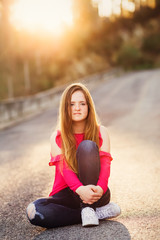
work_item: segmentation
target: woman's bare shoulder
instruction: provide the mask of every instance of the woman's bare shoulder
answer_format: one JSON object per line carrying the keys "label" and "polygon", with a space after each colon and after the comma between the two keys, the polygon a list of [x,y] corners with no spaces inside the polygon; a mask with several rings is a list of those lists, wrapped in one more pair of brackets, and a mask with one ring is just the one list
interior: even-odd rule
{"label": "woman's bare shoulder", "polygon": [[103,151],[110,152],[110,140],[107,128],[104,126],[100,126],[100,130],[103,141],[103,143],[100,150]]}
{"label": "woman's bare shoulder", "polygon": [[50,138],[51,148],[51,153],[53,157],[62,153],[61,149],[59,148],[56,142],[57,131],[54,131],[51,136]]}
{"label": "woman's bare shoulder", "polygon": [[56,138],[57,134],[57,130],[56,130],[52,132],[50,139],[51,143],[53,141],[54,142]]}

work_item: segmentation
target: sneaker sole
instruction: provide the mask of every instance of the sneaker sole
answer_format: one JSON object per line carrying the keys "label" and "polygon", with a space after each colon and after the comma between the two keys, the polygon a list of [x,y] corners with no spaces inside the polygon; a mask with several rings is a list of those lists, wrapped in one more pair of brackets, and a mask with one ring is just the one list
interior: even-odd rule
{"label": "sneaker sole", "polygon": [[100,225],[98,224],[100,223],[96,224],[95,224],[89,223],[91,224],[85,224],[81,226],[84,227],[92,227]]}

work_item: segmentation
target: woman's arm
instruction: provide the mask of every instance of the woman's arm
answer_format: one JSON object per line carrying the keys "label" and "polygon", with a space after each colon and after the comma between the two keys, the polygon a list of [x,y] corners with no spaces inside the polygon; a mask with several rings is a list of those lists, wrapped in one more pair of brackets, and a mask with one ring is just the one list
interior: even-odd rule
{"label": "woman's arm", "polygon": [[112,158],[110,154],[110,142],[109,135],[106,128],[103,126],[101,126],[100,129],[101,134],[103,141],[103,143],[100,149],[100,162],[101,168],[99,176],[99,181],[98,179],[97,186],[99,186],[103,191],[104,194],[107,191],[108,187],[108,181],[110,174],[110,167]]}
{"label": "woman's arm", "polygon": [[[75,192],[77,188],[78,188],[83,185],[80,181],[75,173],[70,169],[65,161],[64,161],[62,166],[63,166],[62,174],[64,179],[66,183],[70,188],[72,190]],[[55,130],[52,135],[50,139],[51,145],[51,151],[52,157],[54,157],[58,155],[61,155],[62,153],[62,152],[61,148],[57,145],[56,140],[57,133]]]}
{"label": "woman's arm", "polygon": [[102,151],[110,153],[110,140],[108,132],[106,127],[102,126],[100,126],[100,130],[103,141],[101,148],[100,146],[100,151]]}
{"label": "woman's arm", "polygon": [[61,148],[58,147],[56,143],[56,141],[57,131],[54,131],[51,136],[50,139],[51,149],[51,153],[54,158],[56,156],[62,154]]}
{"label": "woman's arm", "polygon": [[98,187],[99,186],[89,185],[84,186],[80,181],[76,174],[68,167],[66,163],[64,163],[63,168],[63,176],[65,181],[70,188],[72,190],[78,194],[84,203],[92,204],[93,203],[97,201],[102,195],[100,191],[98,191]]}

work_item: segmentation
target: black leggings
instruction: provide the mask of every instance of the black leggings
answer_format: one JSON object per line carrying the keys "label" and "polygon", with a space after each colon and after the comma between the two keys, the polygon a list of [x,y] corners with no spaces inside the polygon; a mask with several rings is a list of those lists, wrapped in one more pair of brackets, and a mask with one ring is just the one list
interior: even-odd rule
{"label": "black leggings", "polygon": [[[98,201],[91,205],[82,203],[82,202],[78,195],[69,188],[66,188],[50,197],[46,198],[42,198],[35,201],[28,206],[27,211],[27,215],[29,220],[32,224],[47,228],[59,227],[64,226],[81,223],[81,208],[87,206],[94,208],[103,206],[109,203],[110,199],[110,190],[108,189],[107,191]],[[96,143],[89,140],[84,140],[79,144],[76,155],[78,163],[78,167],[79,177],[80,181],[85,185],[91,184],[96,185],[99,177],[100,167],[99,151]],[[28,212],[30,207],[30,213]]]}

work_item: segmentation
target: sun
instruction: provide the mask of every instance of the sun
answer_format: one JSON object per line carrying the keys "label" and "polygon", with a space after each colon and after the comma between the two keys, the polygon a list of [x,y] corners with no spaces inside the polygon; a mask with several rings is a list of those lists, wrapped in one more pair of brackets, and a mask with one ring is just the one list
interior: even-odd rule
{"label": "sun", "polygon": [[11,16],[10,20],[13,26],[14,25],[17,29],[22,30],[26,30],[32,32],[47,32],[51,34],[57,35],[61,34],[64,30],[66,26],[71,26],[73,23],[72,4],[72,0],[20,0],[16,0],[14,4],[11,7]]}

